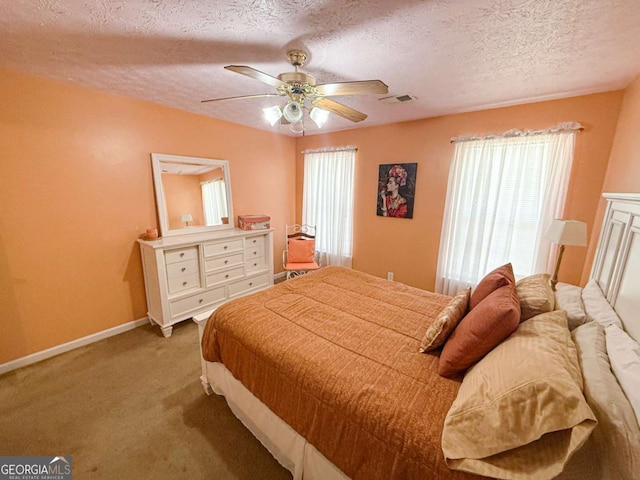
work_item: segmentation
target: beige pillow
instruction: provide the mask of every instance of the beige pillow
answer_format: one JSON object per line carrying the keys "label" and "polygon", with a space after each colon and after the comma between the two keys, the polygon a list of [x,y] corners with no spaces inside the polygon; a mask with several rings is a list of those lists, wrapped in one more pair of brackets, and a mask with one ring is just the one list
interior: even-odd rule
{"label": "beige pillow", "polygon": [[517,292],[520,301],[521,315],[521,321],[524,321],[537,315],[554,310],[555,302],[554,292],[550,285],[550,274],[536,274],[524,278],[516,283]]}
{"label": "beige pillow", "polygon": [[586,312],[587,318],[598,322],[604,327],[610,324],[614,324],[622,329],[622,322],[611,305],[606,298],[599,285],[596,280],[592,278],[588,282],[582,291],[582,298]]}
{"label": "beige pillow", "polygon": [[582,288],[578,286],[560,282],[556,285],[555,298],[555,308],[559,310],[565,310],[567,313],[567,317],[569,329],[572,330],[578,326],[584,324],[587,320],[587,316],[582,299]]}
{"label": "beige pillow", "polygon": [[612,371],[630,403],[634,411],[638,423],[640,426],[640,344],[633,339],[627,332],[613,324],[605,326],[606,347]]}
{"label": "beige pillow", "polygon": [[466,374],[456,398],[445,419],[442,441],[442,449],[449,468],[497,478],[530,479],[544,480],[557,476],[573,453],[584,444],[596,425],[596,419],[582,393],[582,379],[575,346],[570,337],[565,311],[553,311],[532,318],[520,324],[513,334],[489,353]]}
{"label": "beige pillow", "polygon": [[576,345],[584,380],[584,395],[598,420],[598,424],[589,442],[594,444],[597,455],[597,468],[601,469],[600,478],[615,479],[633,479],[640,470],[640,431],[632,408],[612,371],[606,348],[605,332],[602,326],[596,322],[588,322],[574,329],[572,336]]}
{"label": "beige pillow", "polygon": [[453,297],[448,305],[441,312],[425,333],[421,344],[420,351],[422,353],[435,349],[443,345],[451,333],[465,315],[467,311],[471,292],[471,287],[459,292]]}

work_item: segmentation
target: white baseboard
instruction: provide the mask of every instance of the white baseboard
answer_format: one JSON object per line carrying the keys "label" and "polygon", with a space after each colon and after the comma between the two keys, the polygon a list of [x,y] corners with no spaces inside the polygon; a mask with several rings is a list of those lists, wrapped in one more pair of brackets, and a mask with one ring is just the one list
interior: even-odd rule
{"label": "white baseboard", "polygon": [[46,359],[89,344],[133,329],[148,323],[148,317],[136,320],[93,334],[38,352],[8,362],[0,365],[0,375],[21,367],[27,366]]}

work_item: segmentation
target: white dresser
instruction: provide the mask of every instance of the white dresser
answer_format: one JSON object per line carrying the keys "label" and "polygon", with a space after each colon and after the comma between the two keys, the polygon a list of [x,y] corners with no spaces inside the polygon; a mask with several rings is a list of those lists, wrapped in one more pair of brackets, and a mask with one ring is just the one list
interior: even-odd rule
{"label": "white dresser", "polygon": [[273,230],[246,231],[237,229],[176,236],[151,241],[139,240],[144,274],[149,321],[160,326],[164,336],[169,338],[174,324],[207,311],[211,311],[229,299],[245,295],[273,285]]}

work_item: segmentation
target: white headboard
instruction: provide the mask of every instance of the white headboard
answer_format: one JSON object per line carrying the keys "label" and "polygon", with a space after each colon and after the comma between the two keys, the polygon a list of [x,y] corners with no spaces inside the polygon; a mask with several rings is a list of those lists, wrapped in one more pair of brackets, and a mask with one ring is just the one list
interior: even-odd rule
{"label": "white headboard", "polygon": [[609,302],[613,307],[622,321],[625,329],[636,341],[640,342],[640,194],[624,194],[604,193],[607,205],[591,275],[598,283]]}

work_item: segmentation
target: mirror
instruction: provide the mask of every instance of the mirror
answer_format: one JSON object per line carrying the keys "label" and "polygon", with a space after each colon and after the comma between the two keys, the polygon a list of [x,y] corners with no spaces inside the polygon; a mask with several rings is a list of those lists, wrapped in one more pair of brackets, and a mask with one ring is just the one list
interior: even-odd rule
{"label": "mirror", "polygon": [[154,183],[161,236],[171,236],[233,228],[233,212],[229,165],[226,160],[211,159],[151,153]]}

